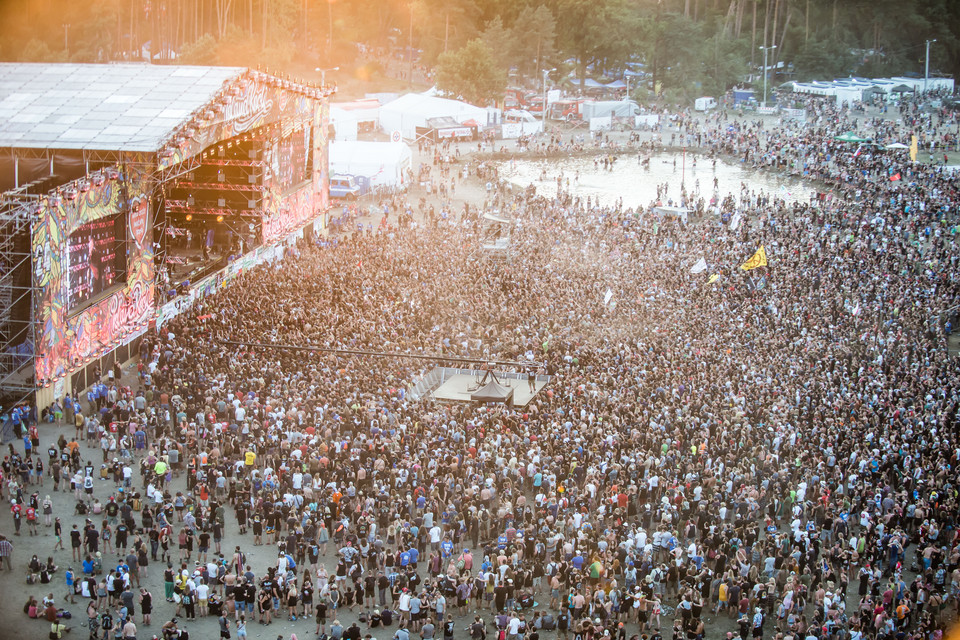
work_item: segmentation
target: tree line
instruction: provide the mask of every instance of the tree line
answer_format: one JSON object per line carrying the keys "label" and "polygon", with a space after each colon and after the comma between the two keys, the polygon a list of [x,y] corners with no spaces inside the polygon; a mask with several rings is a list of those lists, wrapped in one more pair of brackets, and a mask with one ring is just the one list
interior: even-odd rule
{"label": "tree line", "polygon": [[437,69],[437,81],[448,90],[480,102],[501,96],[506,83],[539,85],[542,70],[551,70],[552,83],[567,77],[618,78],[627,67],[644,72],[634,87],[639,94],[656,91],[670,97],[718,94],[758,72],[766,48],[770,68],[782,63],[792,80],[829,79],[851,75],[874,76],[923,72],[927,40],[937,40],[930,48],[930,69],[954,75],[960,62],[960,4],[946,0],[564,0],[397,0],[389,3],[364,0],[101,0],[91,4],[70,0],[34,0],[0,6],[0,58],[9,61],[53,61],[98,62],[152,58],[154,62],[264,66],[275,70],[352,65],[363,50]]}

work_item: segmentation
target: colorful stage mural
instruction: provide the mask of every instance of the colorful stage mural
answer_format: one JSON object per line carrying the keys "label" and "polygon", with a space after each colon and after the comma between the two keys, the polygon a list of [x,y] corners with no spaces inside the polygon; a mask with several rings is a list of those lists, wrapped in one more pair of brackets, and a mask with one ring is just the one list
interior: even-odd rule
{"label": "colorful stage mural", "polygon": [[[134,174],[120,164],[110,177],[95,185],[84,180],[69,184],[41,201],[32,235],[35,289],[34,308],[38,326],[36,340],[36,380],[39,387],[54,386],[57,380],[143,332],[158,313],[153,241],[154,213],[150,202],[151,181],[167,179],[165,171],[217,143],[274,122],[282,122],[285,131],[310,126],[313,162],[310,178],[301,189],[287,193],[267,189],[262,220],[263,243],[272,242],[284,237],[328,207],[328,103],[316,94],[308,95],[292,90],[285,81],[250,71],[224,88],[214,104],[185,123],[169,146],[155,156],[128,155],[129,161],[144,172]],[[80,304],[80,310],[70,310],[67,304],[70,278],[69,239],[80,226],[122,213],[126,214],[126,283],[90,298],[92,302]]]}
{"label": "colorful stage mural", "polygon": [[[78,180],[41,201],[39,221],[33,228],[34,284],[38,291],[34,301],[38,330],[36,346],[36,378],[38,387],[48,385],[144,329],[154,313],[154,276],[152,219],[145,175],[120,173],[113,179],[106,179],[100,185]],[[67,307],[68,283],[68,241],[70,234],[80,226],[122,212],[127,214],[126,228],[127,270],[125,284],[75,314]]]}
{"label": "colorful stage mural", "polygon": [[310,138],[313,149],[313,163],[310,182],[301,189],[286,195],[278,194],[275,185],[268,185],[264,195],[263,216],[262,220],[263,242],[267,243],[284,236],[326,209],[328,200],[328,142],[327,137],[329,114],[328,104],[324,103],[322,107],[316,108],[313,121],[314,135]]}

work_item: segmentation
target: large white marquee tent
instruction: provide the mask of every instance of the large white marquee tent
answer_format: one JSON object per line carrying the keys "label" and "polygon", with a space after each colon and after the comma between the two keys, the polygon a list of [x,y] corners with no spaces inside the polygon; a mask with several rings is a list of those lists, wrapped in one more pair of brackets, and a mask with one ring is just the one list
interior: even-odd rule
{"label": "large white marquee tent", "polygon": [[427,118],[450,117],[462,124],[469,121],[481,126],[487,125],[487,110],[464,102],[421,94],[406,94],[382,106],[380,110],[380,125],[382,130],[389,134],[399,130],[403,138],[414,139],[416,135],[416,127],[427,127]]}
{"label": "large white marquee tent", "polygon": [[331,141],[329,145],[329,169],[330,175],[340,174],[368,178],[371,186],[400,186],[406,183],[405,172],[412,167],[412,153],[410,147],[402,142],[346,141]]}

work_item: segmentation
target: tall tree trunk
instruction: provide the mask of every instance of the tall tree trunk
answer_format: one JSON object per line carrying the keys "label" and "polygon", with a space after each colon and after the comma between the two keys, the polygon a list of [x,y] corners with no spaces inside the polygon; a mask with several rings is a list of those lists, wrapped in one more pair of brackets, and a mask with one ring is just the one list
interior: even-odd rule
{"label": "tall tree trunk", "polygon": [[776,65],[782,53],[786,36],[789,23],[793,13],[792,7],[786,7],[786,17],[781,34],[780,42],[778,44],[778,48],[774,50],[773,65]]}
{"label": "tall tree trunk", "polygon": [[691,0],[685,0],[684,7],[684,16],[688,18],[692,17],[691,16]]}
{"label": "tall tree trunk", "polygon": [[755,57],[757,49],[756,43],[757,29],[757,8],[759,0],[752,0],[752,23],[750,65],[751,75],[755,68]]}
{"label": "tall tree trunk", "polygon": [[739,0],[737,8],[737,13],[735,31],[735,38],[738,39],[741,37],[742,31],[742,23],[746,0]]}
{"label": "tall tree trunk", "polygon": [[779,16],[779,12],[780,4],[781,0],[774,0],[774,7],[773,18],[771,23],[771,27],[770,44],[775,46],[777,42],[777,32]]}
{"label": "tall tree trunk", "polygon": [[806,0],[805,11],[805,44],[809,39],[809,30],[810,4],[810,0]]}
{"label": "tall tree trunk", "polygon": [[837,31],[837,0],[834,0],[833,3],[832,29],[833,35],[833,39],[837,40],[838,36]]}
{"label": "tall tree trunk", "polygon": [[728,10],[724,20],[723,35],[725,39],[731,36],[733,32],[736,10],[740,0],[732,0],[728,8]]}
{"label": "tall tree trunk", "polygon": [[766,0],[764,3],[765,6],[764,11],[763,40],[763,46],[765,49],[768,45],[769,27],[770,19],[769,8],[769,4],[770,0]]}
{"label": "tall tree trunk", "polygon": [[766,80],[767,69],[769,57],[769,52],[767,52],[769,31],[770,15],[770,8],[769,4],[770,0],[765,1],[764,15],[763,44],[764,52],[760,57],[759,64],[763,66],[762,71],[763,76],[762,80]]}

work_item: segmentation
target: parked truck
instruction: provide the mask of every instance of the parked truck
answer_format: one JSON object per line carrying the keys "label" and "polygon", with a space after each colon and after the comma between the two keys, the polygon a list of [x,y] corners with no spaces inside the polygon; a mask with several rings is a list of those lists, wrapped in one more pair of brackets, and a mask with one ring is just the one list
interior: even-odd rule
{"label": "parked truck", "polygon": [[557,120],[578,121],[582,119],[583,115],[582,111],[585,100],[562,100],[550,103],[549,116],[552,119]]}
{"label": "parked truck", "polygon": [[717,100],[713,97],[703,97],[695,99],[695,111],[706,111],[711,110],[717,107]]}
{"label": "parked truck", "polygon": [[330,198],[349,200],[355,200],[366,193],[368,189],[368,184],[363,184],[364,181],[359,180],[354,176],[337,174],[331,176],[329,182],[329,194]]}
{"label": "parked truck", "polygon": [[639,106],[634,100],[621,100],[619,101],[588,101],[583,103],[582,108],[583,120],[588,122],[593,118],[609,116],[616,117],[633,117],[641,113]]}

